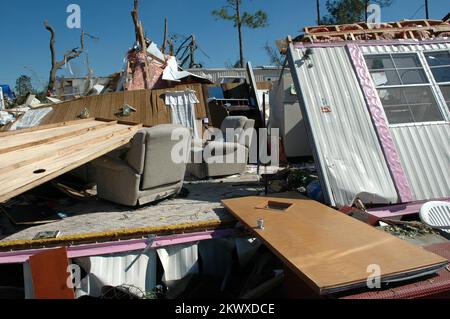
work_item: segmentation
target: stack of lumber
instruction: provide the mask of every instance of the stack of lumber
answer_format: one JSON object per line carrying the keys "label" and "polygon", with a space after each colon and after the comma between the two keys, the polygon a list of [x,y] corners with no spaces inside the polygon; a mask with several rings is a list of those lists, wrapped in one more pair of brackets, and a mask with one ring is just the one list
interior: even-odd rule
{"label": "stack of lumber", "polygon": [[133,125],[121,124],[116,121],[105,121],[90,119],[72,121],[18,131],[0,132],[0,191],[0,203],[42,184],[110,152],[128,143],[140,127],[140,125]]}

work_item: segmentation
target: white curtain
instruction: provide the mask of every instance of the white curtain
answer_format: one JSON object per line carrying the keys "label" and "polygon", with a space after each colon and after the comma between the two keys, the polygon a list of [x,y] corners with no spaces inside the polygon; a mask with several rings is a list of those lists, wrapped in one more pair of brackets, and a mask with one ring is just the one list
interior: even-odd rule
{"label": "white curtain", "polygon": [[165,98],[165,104],[171,108],[172,120],[172,124],[179,124],[183,126],[191,129],[193,138],[197,139],[200,138],[198,133],[197,126],[195,110],[195,104],[200,103],[194,91],[185,91],[181,92],[172,92],[166,93]]}

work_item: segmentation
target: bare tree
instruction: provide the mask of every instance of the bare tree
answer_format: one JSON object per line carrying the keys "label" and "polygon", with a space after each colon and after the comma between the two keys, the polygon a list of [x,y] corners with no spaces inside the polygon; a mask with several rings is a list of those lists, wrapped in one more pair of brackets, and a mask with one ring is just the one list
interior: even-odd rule
{"label": "bare tree", "polygon": [[164,55],[166,52],[166,50],[168,42],[167,40],[168,34],[168,19],[166,16],[165,21],[164,30],[163,43],[163,44],[161,48],[161,51]]}
{"label": "bare tree", "polygon": [[54,29],[49,25],[48,21],[45,21],[44,24],[45,28],[50,32],[51,36],[50,40],[51,62],[51,67],[48,86],[47,88],[47,92],[50,93],[53,91],[55,85],[57,72],[60,69],[70,61],[80,56],[84,51],[84,38],[85,34],[83,31],[81,32],[80,43],[81,48],[77,47],[70,50],[65,53],[62,60],[58,61],[56,59],[56,51],[55,47],[56,37]]}

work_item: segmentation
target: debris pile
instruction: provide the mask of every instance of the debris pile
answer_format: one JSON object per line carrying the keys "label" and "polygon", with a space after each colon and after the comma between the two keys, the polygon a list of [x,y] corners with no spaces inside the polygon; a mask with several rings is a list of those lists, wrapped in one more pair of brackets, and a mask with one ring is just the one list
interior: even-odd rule
{"label": "debris pile", "polygon": [[364,23],[358,23],[342,25],[332,25],[308,27],[304,29],[305,33],[299,40],[305,43],[353,41],[388,40],[400,40],[423,39],[441,38],[442,39],[450,37],[450,22],[439,20],[406,20],[397,22],[376,24]]}

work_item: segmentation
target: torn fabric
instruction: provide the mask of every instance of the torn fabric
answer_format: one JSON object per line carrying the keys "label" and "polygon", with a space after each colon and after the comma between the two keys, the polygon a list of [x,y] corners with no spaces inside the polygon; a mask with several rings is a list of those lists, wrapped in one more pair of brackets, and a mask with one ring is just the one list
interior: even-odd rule
{"label": "torn fabric", "polygon": [[173,124],[178,124],[191,129],[192,134],[193,138],[198,139],[200,138],[197,128],[196,114],[195,109],[195,104],[200,103],[194,91],[184,91],[180,92],[170,92],[165,94],[165,104],[170,107],[171,111],[172,121]]}

